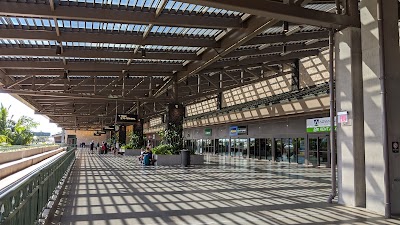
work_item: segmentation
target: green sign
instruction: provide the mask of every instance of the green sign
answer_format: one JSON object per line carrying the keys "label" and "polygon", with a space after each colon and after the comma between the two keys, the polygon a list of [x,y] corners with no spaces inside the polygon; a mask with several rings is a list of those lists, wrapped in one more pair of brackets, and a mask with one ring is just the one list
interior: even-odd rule
{"label": "green sign", "polygon": [[[307,128],[307,133],[311,133],[322,132],[330,132],[331,128],[330,130],[330,127],[315,127],[313,128]],[[336,131],[336,126],[335,129]]]}
{"label": "green sign", "polygon": [[208,136],[212,136],[212,129],[210,128],[205,128],[205,135]]}
{"label": "green sign", "polygon": [[[307,133],[327,132],[330,132],[331,129],[330,124],[330,117],[323,117],[325,118],[321,118],[307,119],[306,124]],[[335,126],[335,131],[336,129],[336,119],[334,122]]]}

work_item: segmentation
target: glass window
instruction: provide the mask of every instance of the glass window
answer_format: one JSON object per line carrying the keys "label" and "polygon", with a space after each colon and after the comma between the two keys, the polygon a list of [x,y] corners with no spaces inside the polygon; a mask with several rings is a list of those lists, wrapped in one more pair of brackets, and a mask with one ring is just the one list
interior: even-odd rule
{"label": "glass window", "polygon": [[304,164],[305,162],[305,156],[306,158],[305,151],[305,139],[303,138],[298,138],[297,141],[297,153],[298,157],[297,162],[300,164]]}
{"label": "glass window", "polygon": [[318,143],[319,141],[319,165],[327,165],[328,163],[328,138],[326,137],[322,137],[324,138],[319,138]]}
{"label": "glass window", "polygon": [[266,150],[266,154],[267,160],[272,160],[272,139],[268,138],[266,140],[266,144],[265,146]]}
{"label": "glass window", "polygon": [[266,139],[259,139],[260,150],[260,154],[259,159],[266,159],[267,154],[266,149],[267,145],[266,147]]}
{"label": "glass window", "polygon": [[248,139],[241,139],[241,143],[240,150],[241,148],[240,152],[241,150],[240,156],[241,156],[245,158],[247,158],[248,150]]}
{"label": "glass window", "polygon": [[297,138],[293,138],[292,140],[291,138],[291,145],[289,153],[289,159],[291,163],[297,163]]}
{"label": "glass window", "polygon": [[224,146],[224,155],[227,156],[229,155],[229,139],[225,139],[223,140]]}
{"label": "glass window", "polygon": [[309,138],[309,154],[308,159],[309,157],[309,163],[316,166],[318,165],[318,160],[317,162],[318,157],[317,153],[318,147],[318,138]]}
{"label": "glass window", "polygon": [[282,141],[282,162],[289,162],[289,157],[290,147],[291,139],[289,138],[283,138]]}
{"label": "glass window", "polygon": [[235,155],[237,151],[236,143],[236,139],[231,139],[230,148],[230,156],[235,156]]}
{"label": "glass window", "polygon": [[282,160],[282,143],[281,139],[275,139],[275,161],[277,162],[281,162]]}
{"label": "glass window", "polygon": [[255,157],[256,159],[260,159],[260,139],[255,139]]}
{"label": "glass window", "polygon": [[255,150],[256,152],[255,147],[255,140],[254,138],[250,138],[249,147],[250,151],[249,152],[249,157],[251,158],[255,158]]}
{"label": "glass window", "polygon": [[219,155],[220,149],[220,140],[219,139],[215,139],[214,142],[214,146],[213,144],[215,151],[215,153],[213,154]]}

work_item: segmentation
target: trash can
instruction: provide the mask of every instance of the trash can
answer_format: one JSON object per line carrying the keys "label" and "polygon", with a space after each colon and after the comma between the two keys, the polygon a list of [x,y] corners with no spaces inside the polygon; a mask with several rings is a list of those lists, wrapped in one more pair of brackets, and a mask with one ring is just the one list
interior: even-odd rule
{"label": "trash can", "polygon": [[182,149],[184,150],[181,150],[181,164],[182,166],[187,167],[189,164],[190,166],[190,151],[186,149]]}

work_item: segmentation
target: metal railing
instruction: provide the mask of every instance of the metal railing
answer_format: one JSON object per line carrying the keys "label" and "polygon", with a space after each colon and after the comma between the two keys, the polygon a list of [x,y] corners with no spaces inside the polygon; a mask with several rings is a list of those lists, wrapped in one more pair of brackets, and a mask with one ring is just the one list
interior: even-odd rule
{"label": "metal railing", "polygon": [[66,153],[60,157],[33,171],[6,188],[0,191],[0,225],[33,225],[38,221],[40,213],[42,212],[60,181],[67,171],[70,166],[75,160],[75,149],[69,146]]}

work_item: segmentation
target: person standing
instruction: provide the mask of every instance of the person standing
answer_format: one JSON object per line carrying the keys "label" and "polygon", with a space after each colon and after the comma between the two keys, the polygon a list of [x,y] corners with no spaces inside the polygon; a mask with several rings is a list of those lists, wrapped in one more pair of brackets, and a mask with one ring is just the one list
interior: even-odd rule
{"label": "person standing", "polygon": [[119,149],[120,145],[119,147],[119,142],[116,142],[116,144],[114,154],[115,156],[118,152],[119,154]]}
{"label": "person standing", "polygon": [[90,148],[91,154],[93,154],[94,148],[94,142],[92,139],[92,142],[90,144]]}

